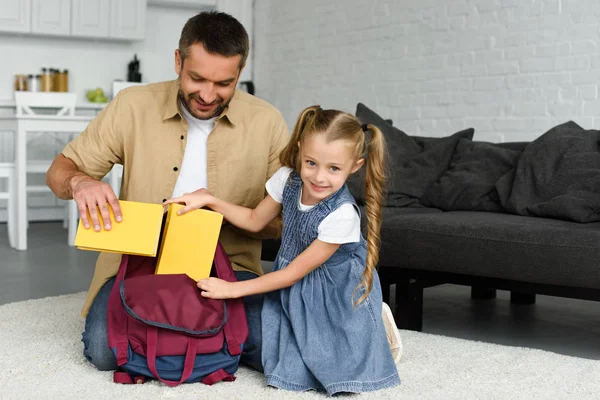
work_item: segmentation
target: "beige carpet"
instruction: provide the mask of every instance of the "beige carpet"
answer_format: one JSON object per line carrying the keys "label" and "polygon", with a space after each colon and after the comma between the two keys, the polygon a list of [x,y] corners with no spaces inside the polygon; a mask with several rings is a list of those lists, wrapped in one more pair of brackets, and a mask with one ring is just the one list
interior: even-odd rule
{"label": "beige carpet", "polygon": [[[81,333],[84,321],[79,317],[79,310],[84,298],[84,293],[10,304],[0,306],[0,399],[262,399],[325,399],[326,395],[314,393],[293,393],[265,387],[262,374],[240,367],[235,383],[218,383],[211,387],[200,384],[183,385],[172,389],[152,381],[143,385],[120,385],[112,383],[112,373],[99,372],[89,365],[82,355]],[[406,331],[401,331],[404,344],[404,356],[398,369],[403,384],[395,389],[360,395],[362,399],[600,399],[600,362],[564,356],[544,351],[496,345]]]}

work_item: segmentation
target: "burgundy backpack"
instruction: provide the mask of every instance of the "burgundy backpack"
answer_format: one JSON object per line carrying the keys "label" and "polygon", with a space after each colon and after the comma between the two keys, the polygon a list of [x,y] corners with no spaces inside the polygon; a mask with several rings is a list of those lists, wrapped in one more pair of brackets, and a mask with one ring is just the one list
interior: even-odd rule
{"label": "burgundy backpack", "polygon": [[[200,382],[210,385],[217,382],[235,380],[234,374],[237,370],[244,343],[248,335],[248,329],[243,299],[214,300],[202,297],[195,281],[184,274],[154,275],[156,258],[128,255],[123,255],[115,283],[109,298],[108,311],[108,344],[115,354],[119,368],[114,374],[114,381],[118,383],[142,383],[148,378],[157,379],[170,386],[186,383]],[[212,274],[227,281],[236,281],[230,262],[222,246],[218,242],[215,254]]]}

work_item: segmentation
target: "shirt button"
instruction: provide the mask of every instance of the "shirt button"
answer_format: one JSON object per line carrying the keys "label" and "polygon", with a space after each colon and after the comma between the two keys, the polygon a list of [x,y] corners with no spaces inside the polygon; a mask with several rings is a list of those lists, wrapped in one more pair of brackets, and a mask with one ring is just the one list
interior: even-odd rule
{"label": "shirt button", "polygon": [[184,135],[181,135],[180,139],[181,137],[181,140],[184,140]]}
{"label": "shirt button", "polygon": [[173,171],[178,171],[178,169],[179,168],[175,167],[174,166]]}

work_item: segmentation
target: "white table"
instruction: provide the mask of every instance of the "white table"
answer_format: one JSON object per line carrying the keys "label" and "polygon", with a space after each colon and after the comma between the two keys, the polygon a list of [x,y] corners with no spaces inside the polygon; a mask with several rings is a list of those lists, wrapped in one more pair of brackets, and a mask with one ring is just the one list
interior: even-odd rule
{"label": "white table", "polygon": [[28,223],[27,212],[27,135],[32,132],[80,133],[84,131],[93,116],[64,116],[42,115],[25,115],[12,117],[16,120],[15,151],[16,207],[16,238],[15,242],[17,250],[27,250],[27,227]]}

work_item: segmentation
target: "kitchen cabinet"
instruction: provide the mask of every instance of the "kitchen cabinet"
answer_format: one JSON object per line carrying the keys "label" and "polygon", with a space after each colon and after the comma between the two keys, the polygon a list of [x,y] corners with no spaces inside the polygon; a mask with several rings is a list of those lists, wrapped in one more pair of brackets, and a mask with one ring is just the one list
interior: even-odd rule
{"label": "kitchen cabinet", "polygon": [[9,32],[26,33],[31,31],[31,0],[0,0],[0,25],[0,32]]}
{"label": "kitchen cabinet", "polygon": [[0,0],[0,32],[10,32],[49,36],[78,37],[123,40],[143,40],[145,33],[147,6],[147,0]]}
{"label": "kitchen cabinet", "polygon": [[147,0],[130,0],[126,1],[118,0],[111,0],[110,4],[111,8],[110,15],[110,37],[118,39],[143,40],[144,38],[146,19]]}
{"label": "kitchen cabinet", "polygon": [[72,0],[73,16],[71,23],[71,35],[81,37],[132,40],[144,40],[147,0],[130,0],[126,1],[118,0]]}
{"label": "kitchen cabinet", "polygon": [[71,4],[72,8],[71,31],[72,36],[82,37],[103,38],[108,38],[110,29],[110,3],[105,0],[72,0]]}
{"label": "kitchen cabinet", "polygon": [[31,9],[31,32],[37,34],[60,35],[69,35],[71,30],[70,21],[71,7],[70,0],[32,0]]}
{"label": "kitchen cabinet", "polygon": [[73,16],[71,22],[71,36],[81,37],[133,40],[144,40],[147,0],[129,0],[125,1],[119,0],[72,0]]}

